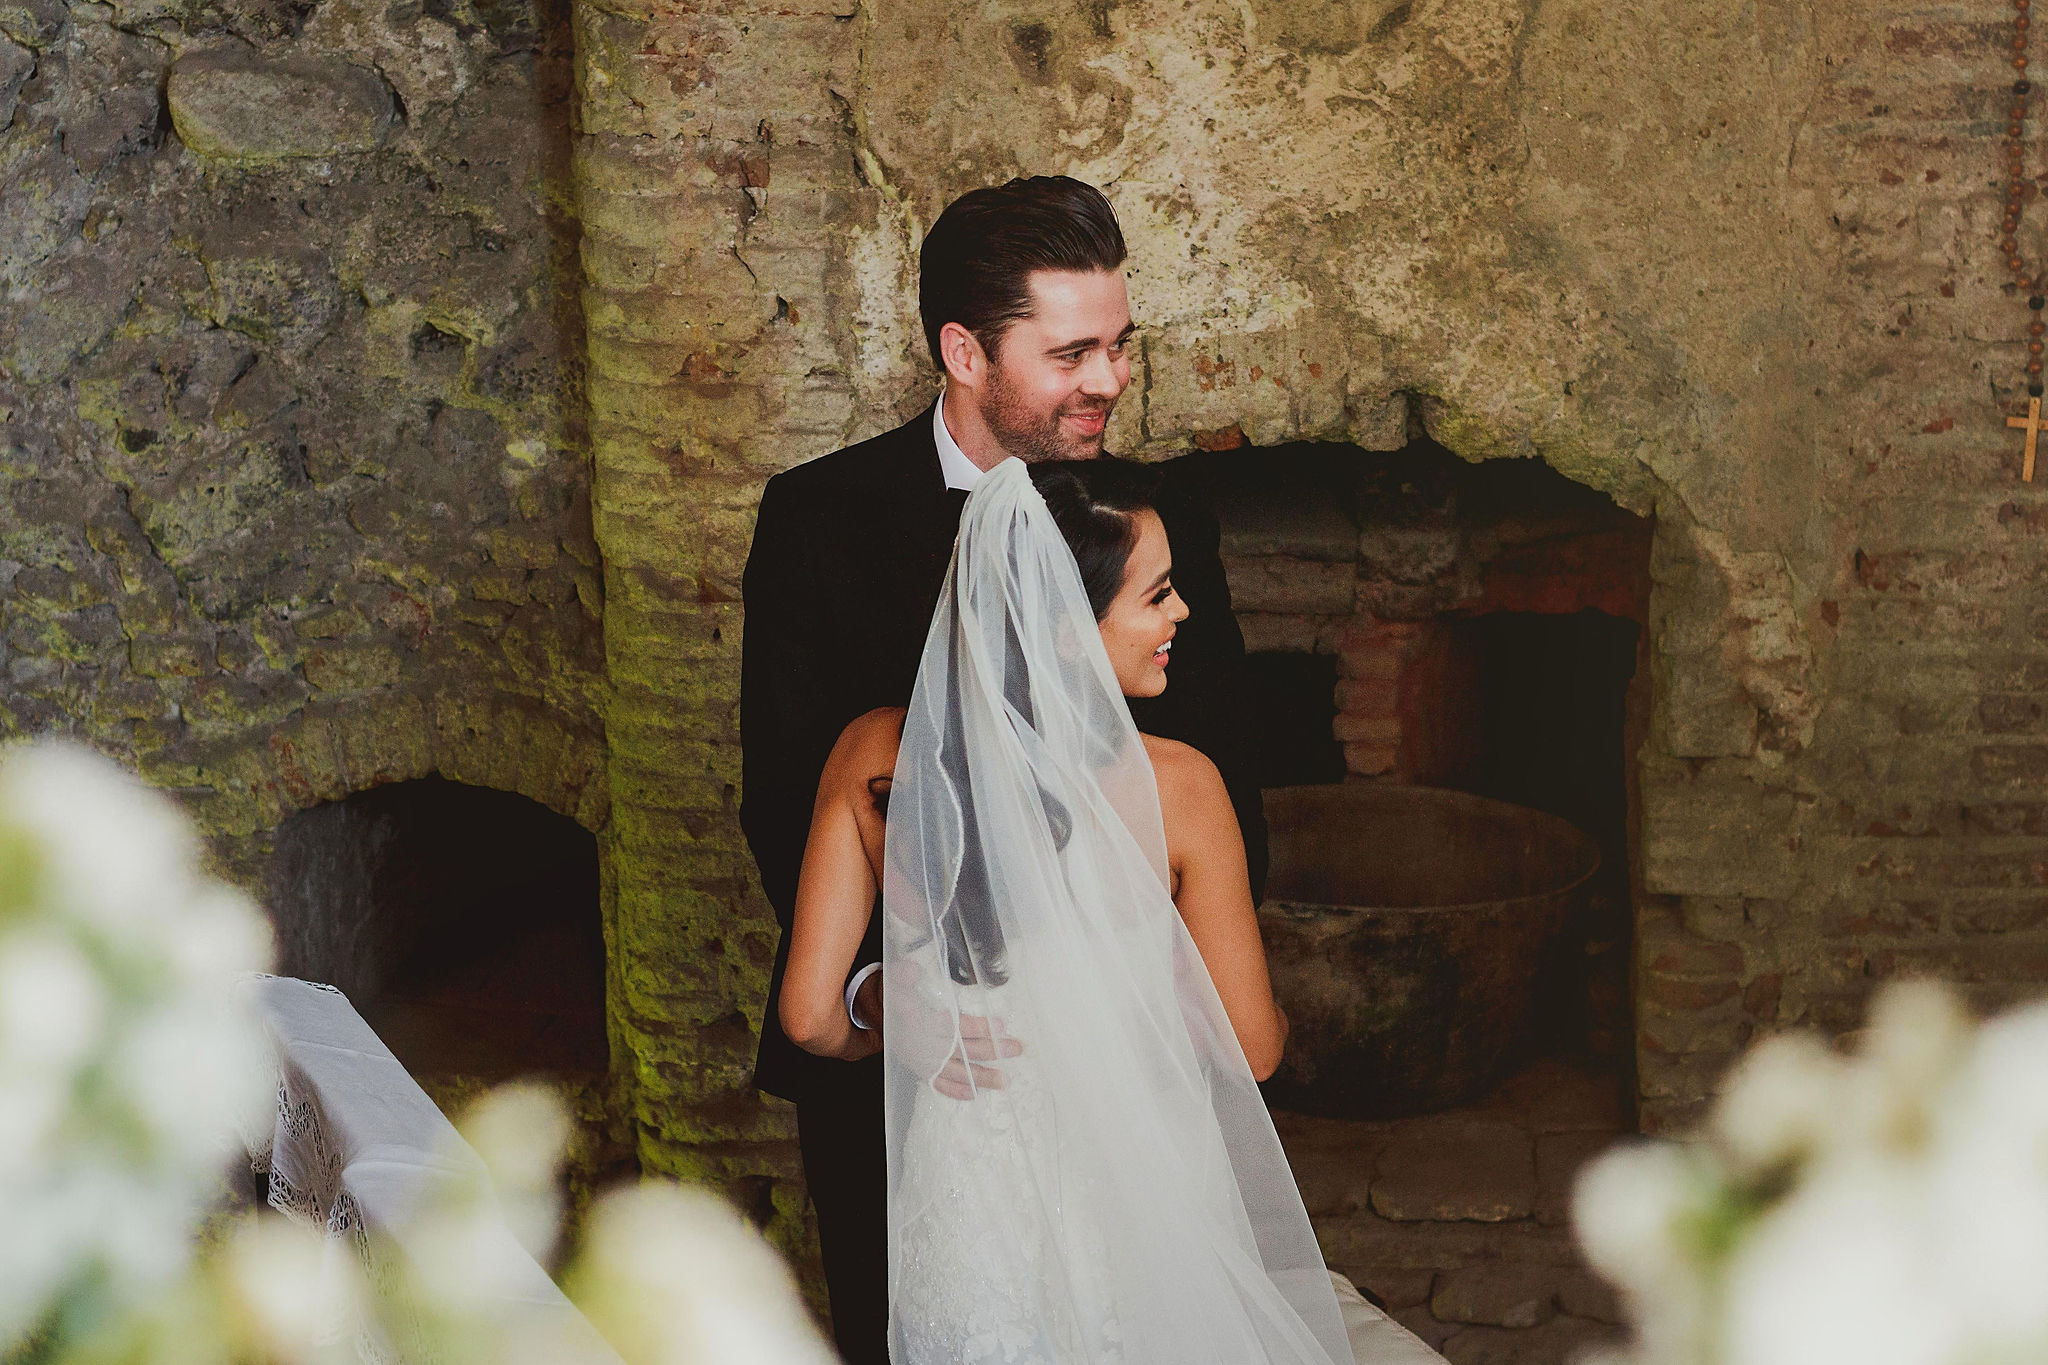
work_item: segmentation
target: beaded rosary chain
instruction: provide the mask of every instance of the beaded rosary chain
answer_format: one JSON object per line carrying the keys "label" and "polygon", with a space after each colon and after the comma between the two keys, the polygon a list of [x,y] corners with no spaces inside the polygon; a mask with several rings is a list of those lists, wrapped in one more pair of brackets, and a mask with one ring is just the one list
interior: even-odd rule
{"label": "beaded rosary chain", "polygon": [[2048,298],[2034,290],[2048,287],[2048,278],[2031,277],[2019,252],[2017,237],[2024,191],[2024,124],[2031,84],[2027,77],[2027,51],[2031,0],[2013,0],[2015,11],[2013,49],[2013,67],[2019,75],[2012,87],[2014,99],[2008,131],[2009,188],[2000,244],[2006,254],[2018,288],[2025,295],[2033,317],[2029,327],[2027,375],[2029,395],[2037,398],[2043,395],[2043,336],[2045,330],[2042,314]]}

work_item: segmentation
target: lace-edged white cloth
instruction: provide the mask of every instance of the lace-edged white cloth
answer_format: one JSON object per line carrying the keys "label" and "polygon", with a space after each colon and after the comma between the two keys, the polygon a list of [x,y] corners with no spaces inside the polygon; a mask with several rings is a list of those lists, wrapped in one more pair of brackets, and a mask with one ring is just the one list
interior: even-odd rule
{"label": "lace-edged white cloth", "polygon": [[[279,1094],[272,1131],[246,1135],[253,1169],[268,1178],[268,1202],[286,1215],[324,1230],[329,1254],[360,1258],[375,1286],[386,1287],[406,1253],[406,1232],[416,1213],[450,1182],[475,1180],[483,1172],[480,1159],[339,990],[329,986],[286,977],[255,975],[241,984],[274,1044]],[[617,1356],[506,1229],[509,1256],[524,1267],[506,1305],[565,1343],[565,1359],[617,1363]],[[351,1336],[365,1365],[436,1365],[417,1322],[400,1322],[397,1341],[368,1318],[321,1325],[334,1337]]]}

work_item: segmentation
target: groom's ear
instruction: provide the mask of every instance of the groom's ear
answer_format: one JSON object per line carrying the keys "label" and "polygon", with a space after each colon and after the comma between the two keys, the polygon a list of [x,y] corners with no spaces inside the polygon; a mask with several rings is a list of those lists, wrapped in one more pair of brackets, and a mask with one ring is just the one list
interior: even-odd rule
{"label": "groom's ear", "polygon": [[986,383],[991,361],[975,334],[958,322],[948,322],[940,329],[939,342],[940,355],[949,379],[965,387],[978,390]]}

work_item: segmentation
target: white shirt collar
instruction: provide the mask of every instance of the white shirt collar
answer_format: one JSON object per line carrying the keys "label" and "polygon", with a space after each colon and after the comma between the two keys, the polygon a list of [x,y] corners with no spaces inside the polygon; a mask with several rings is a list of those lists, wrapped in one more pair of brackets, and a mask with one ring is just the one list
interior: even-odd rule
{"label": "white shirt collar", "polygon": [[934,409],[934,437],[941,468],[947,489],[971,490],[986,472],[965,455],[947,428],[944,418],[944,386]]}

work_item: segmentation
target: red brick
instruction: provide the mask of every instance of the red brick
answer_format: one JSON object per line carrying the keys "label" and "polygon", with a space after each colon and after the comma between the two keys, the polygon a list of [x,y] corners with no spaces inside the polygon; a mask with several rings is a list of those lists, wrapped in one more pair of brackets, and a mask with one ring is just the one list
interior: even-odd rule
{"label": "red brick", "polygon": [[1967,983],[2015,983],[2038,987],[2048,983],[2048,942],[2017,942],[2002,936],[1928,947],[1887,949],[1872,954],[1871,964],[1878,977],[1913,975]]}
{"label": "red brick", "polygon": [[1745,1012],[1754,1020],[1768,1024],[1776,1019],[1782,995],[1783,977],[1781,973],[1766,973],[1759,976],[1744,989],[1743,996]]}
{"label": "red brick", "polygon": [[1744,950],[1736,944],[1704,942],[1695,940],[1659,946],[1647,965],[1647,971],[1665,975],[1694,976],[1738,976],[1744,969]]}
{"label": "red brick", "polygon": [[2048,922],[2048,899],[2037,897],[2021,897],[1958,902],[1951,909],[1952,922],[1957,932],[1995,934],[2024,931],[2041,927]]}
{"label": "red brick", "polygon": [[1967,889],[2024,888],[2048,885],[2048,856],[2027,852],[1982,853],[1944,852],[1939,847],[1920,854],[1882,852],[1856,866],[1859,874],[1876,877],[1892,885]]}
{"label": "red brick", "polygon": [[1699,980],[1676,978],[1655,973],[1645,973],[1640,984],[1640,1003],[1667,1011],[1688,1011],[1706,1008],[1733,998],[1739,991],[1736,981],[1730,978]]}
{"label": "red brick", "polygon": [[1930,901],[1885,901],[1867,905],[1831,906],[1821,916],[1821,933],[1838,938],[1890,937],[1933,934],[1939,930],[1941,921],[1940,904]]}
{"label": "red brick", "polygon": [[1333,735],[1339,742],[1391,747],[1398,745],[1403,733],[1402,721],[1398,715],[1374,715],[1343,712],[1334,717]]}
{"label": "red brick", "polygon": [[1978,706],[1979,723],[1987,734],[2032,734],[2041,731],[2044,713],[2048,708],[2041,697],[2025,695],[1997,694],[1980,698]]}
{"label": "red brick", "polygon": [[1962,807],[1962,824],[1979,835],[2037,835],[2048,832],[2048,804],[2034,800],[1989,800]]}
{"label": "red brick", "polygon": [[1348,743],[1343,746],[1347,772],[1364,776],[1376,776],[1390,772],[1394,768],[1397,757],[1397,748],[1392,745],[1357,743]]}
{"label": "red brick", "polygon": [[1336,689],[1336,703],[1340,711],[1359,714],[1392,714],[1398,705],[1398,688],[1393,678],[1377,678],[1357,677],[1340,680]]}
{"label": "red brick", "polygon": [[1701,1055],[1721,1056],[1742,1049],[1754,1034],[1754,1025],[1742,1016],[1731,1000],[1730,1007],[1670,1014],[1658,1014],[1645,1010],[1637,1020],[1639,1054],[1670,1057]]}

